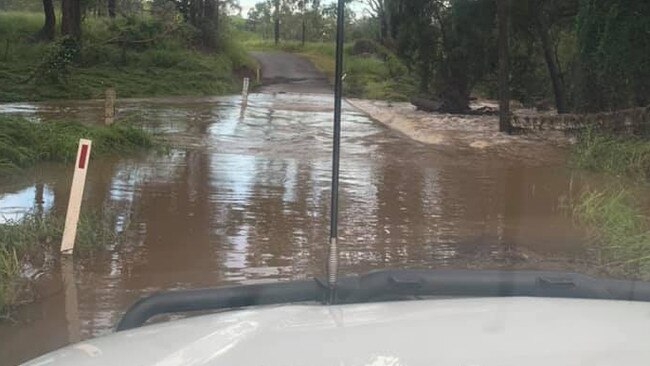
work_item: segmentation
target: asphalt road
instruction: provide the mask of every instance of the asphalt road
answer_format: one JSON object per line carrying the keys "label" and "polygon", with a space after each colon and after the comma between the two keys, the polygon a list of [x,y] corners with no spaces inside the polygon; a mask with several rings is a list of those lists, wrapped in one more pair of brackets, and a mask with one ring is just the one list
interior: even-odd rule
{"label": "asphalt road", "polygon": [[331,94],[333,89],[330,85],[326,76],[321,72],[306,58],[290,53],[278,51],[257,51],[250,54],[260,62],[261,68],[261,72],[262,92],[280,93],[284,92],[299,93],[326,94]]}

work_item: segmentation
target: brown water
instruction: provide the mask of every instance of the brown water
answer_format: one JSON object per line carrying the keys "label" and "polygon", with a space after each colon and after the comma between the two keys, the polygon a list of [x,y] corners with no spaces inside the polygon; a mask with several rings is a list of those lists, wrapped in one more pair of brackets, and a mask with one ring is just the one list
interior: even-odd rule
{"label": "brown water", "polygon": [[[20,308],[10,321],[0,322],[0,363],[14,364],[79,339],[109,333],[120,316],[137,298],[152,291],[303,278],[323,274],[329,218],[332,100],[330,96],[279,94],[253,94],[247,108],[242,108],[238,97],[212,98],[169,98],[121,101],[120,112],[156,131],[170,133],[176,146],[167,154],[150,153],[127,158],[104,158],[91,161],[83,209],[111,205],[119,212],[115,230],[126,230],[130,240],[89,258],[76,259],[73,267],[55,262],[55,268],[41,276],[35,287],[43,299]],[[340,235],[343,274],[357,273],[376,268],[496,267],[501,268],[577,268],[573,261],[584,256],[583,235],[560,208],[572,193],[572,173],[565,168],[565,150],[529,141],[517,148],[536,148],[539,159],[519,159],[515,145],[499,150],[437,148],[411,141],[373,121],[350,107],[345,108],[342,146]],[[22,182],[5,185],[0,191],[0,214],[10,218],[32,208],[65,213],[72,167],[49,163],[34,168]],[[24,114],[45,120],[63,116],[89,121],[100,120],[101,102],[69,102],[58,104],[0,106],[0,112]],[[73,278],[75,286],[65,288],[63,278]]]}

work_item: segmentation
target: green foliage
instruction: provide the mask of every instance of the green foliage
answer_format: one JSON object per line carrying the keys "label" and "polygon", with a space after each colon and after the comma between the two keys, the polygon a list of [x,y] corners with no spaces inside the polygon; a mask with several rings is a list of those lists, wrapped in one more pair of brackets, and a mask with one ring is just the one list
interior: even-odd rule
{"label": "green foliage", "polygon": [[[63,217],[53,212],[40,215],[33,213],[28,213],[18,220],[9,220],[0,224],[0,315],[6,313],[9,309],[19,298],[21,278],[20,268],[27,262],[32,262],[36,265],[43,260],[43,257],[55,250],[52,246],[60,243],[62,237],[64,222]],[[76,254],[89,255],[100,249],[124,240],[124,232],[115,232],[114,225],[118,212],[109,208],[102,211],[83,213],[80,217],[75,244]]]}
{"label": "green foliage", "polygon": [[588,130],[580,136],[577,144],[574,149],[572,160],[578,167],[595,171],[605,172],[616,175],[632,177],[638,179],[650,179],[650,141],[646,139],[633,137],[617,137]]}
{"label": "green foliage", "polygon": [[[336,34],[336,8],[334,3],[325,4],[321,1],[313,0],[280,0],[280,41],[295,41],[302,40],[303,22],[305,26],[305,42],[334,42]],[[266,40],[274,39],[275,6],[273,1],[259,1],[247,12],[248,20],[241,29],[251,32]],[[346,4],[346,10],[345,22],[348,36],[356,34],[355,30],[358,22],[354,21],[355,14],[351,7]],[[352,2],[347,0],[346,3]]]}
{"label": "green foliage", "polygon": [[[43,25],[43,14],[38,12],[10,11],[0,12],[0,33],[4,36],[1,38],[10,39],[25,38],[31,35]],[[42,4],[41,7],[38,11],[42,11]]]}
{"label": "green foliage", "polygon": [[[100,97],[108,86],[116,87],[119,97],[131,97],[177,95],[215,95],[238,92],[240,81],[236,74],[243,69],[254,68],[254,62],[237,42],[231,39],[227,26],[220,34],[219,49],[211,52],[198,51],[194,46],[198,43],[196,29],[175,17],[158,19],[146,18],[117,18],[114,22],[103,18],[87,18],[83,24],[83,41],[78,59],[69,53],[64,39],[50,45],[28,41],[42,26],[42,15],[25,13],[0,13],[0,102],[10,102],[55,99],[83,99]],[[15,29],[4,25],[8,23],[18,25]]]}
{"label": "green foliage", "polygon": [[37,67],[34,74],[38,81],[44,82],[57,83],[65,82],[70,74],[74,63],[78,60],[80,53],[80,45],[74,38],[68,37],[63,37],[56,42],[50,45],[48,50],[44,57],[43,61]]}
{"label": "green foliage", "polygon": [[38,123],[22,118],[0,116],[0,175],[5,175],[40,161],[72,161],[75,157],[79,138],[87,138],[93,140],[93,157],[107,154],[131,152],[154,147],[155,143],[151,134],[132,125],[117,123],[110,126],[88,126],[73,122],[58,122]]}
{"label": "green foliage", "polygon": [[433,94],[443,102],[443,108],[451,112],[461,112],[468,109],[470,94],[474,86],[496,67],[495,15],[495,2],[486,0],[457,0],[449,2],[434,0],[392,0],[390,5],[393,12],[393,23],[397,52],[417,74],[419,81],[419,92],[423,94]]}
{"label": "green foliage", "polygon": [[354,56],[362,55],[367,54],[378,54],[378,45],[375,41],[368,39],[361,39],[354,42],[350,50],[350,54]]}
{"label": "green foliage", "polygon": [[631,106],[644,106],[650,103],[650,3],[646,1],[612,0],[582,0],[577,20],[577,32],[579,52],[579,68],[577,72],[578,83],[577,108],[583,111],[593,111],[619,109]]}
{"label": "green foliage", "polygon": [[647,218],[636,203],[635,194],[626,189],[615,187],[599,191],[591,190],[582,194],[573,210],[574,216],[581,222],[590,227],[594,238],[594,243],[600,251],[600,258],[603,269],[612,274],[619,274],[646,279],[650,279],[650,229]]}

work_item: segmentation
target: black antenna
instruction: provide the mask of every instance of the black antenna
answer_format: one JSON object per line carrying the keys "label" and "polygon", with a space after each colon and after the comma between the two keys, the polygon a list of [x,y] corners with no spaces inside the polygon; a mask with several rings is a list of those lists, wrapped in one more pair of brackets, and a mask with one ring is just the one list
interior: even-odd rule
{"label": "black antenna", "polygon": [[338,225],[338,204],[340,153],[341,127],[342,74],[343,70],[344,28],[345,0],[338,0],[337,15],[336,56],[335,83],[335,90],[333,149],[332,176],[331,210],[330,217],[330,240],[328,268],[329,304],[335,303],[336,298],[336,289],[338,266],[338,251],[337,247]]}

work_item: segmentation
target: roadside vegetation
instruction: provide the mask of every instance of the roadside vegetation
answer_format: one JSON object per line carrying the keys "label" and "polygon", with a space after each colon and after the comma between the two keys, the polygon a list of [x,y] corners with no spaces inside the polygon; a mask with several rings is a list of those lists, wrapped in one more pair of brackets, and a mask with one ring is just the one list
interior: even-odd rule
{"label": "roadside vegetation", "polygon": [[[347,97],[351,97],[395,101],[407,101],[416,91],[414,80],[406,67],[394,53],[372,40],[363,39],[344,45],[344,92]],[[255,38],[247,40],[244,44],[248,50],[278,50],[298,54],[307,58],[333,82],[335,70],[335,45],[331,43],[314,42],[284,41],[277,45],[273,42]]]}
{"label": "roadside vegetation", "polygon": [[616,136],[591,130],[587,130],[579,136],[578,141],[574,148],[573,160],[574,164],[581,168],[589,170],[603,172],[611,174],[635,179],[639,181],[646,180],[650,180],[650,141],[647,137],[635,136]]}
{"label": "roadside vegetation", "polygon": [[[25,268],[38,268],[39,272],[52,266],[55,252],[61,242],[64,224],[64,217],[53,213],[38,214],[31,212],[17,220],[8,220],[0,224],[0,318],[6,315],[12,307],[30,298],[29,287],[32,278],[26,277]],[[96,251],[109,245],[120,243],[124,238],[123,232],[115,232],[115,225],[116,213],[109,209],[90,213],[83,213],[80,218],[75,245],[76,255],[88,256]]]}
{"label": "roadside vegetation", "polygon": [[0,13],[0,102],[36,101],[54,99],[85,99],[102,97],[106,87],[115,87],[119,97],[135,97],[181,95],[216,95],[234,93],[240,86],[240,74],[252,71],[255,64],[240,45],[231,39],[227,25],[222,25],[222,31],[209,47],[202,44],[197,29],[171,16],[135,16],[113,18],[88,16],[81,25],[81,40],[57,34],[53,40],[45,42],[36,38],[43,24],[43,15],[38,13],[9,11]]}
{"label": "roadside vegetation", "polygon": [[[650,43],[638,35],[650,32],[650,3],[646,1],[608,0],[523,0],[513,1],[471,0],[360,0],[366,6],[361,14],[354,14],[355,6],[348,5],[346,11],[346,40],[351,43],[369,38],[384,48],[373,57],[355,61],[352,54],[346,71],[349,77],[359,79],[348,82],[353,96],[366,93],[372,95],[401,94],[401,70],[397,72],[391,57],[385,57],[387,49],[408,71],[415,96],[435,102],[440,112],[467,113],[471,97],[497,98],[500,85],[508,87],[511,98],[531,107],[555,108],[559,113],[608,111],[647,105],[650,101],[650,70],[648,66]],[[251,32],[278,47],[290,41],[304,46],[304,53],[311,56],[326,71],[332,66],[319,61],[319,55],[331,55],[333,50],[312,49],[311,42],[333,44],[335,35],[336,9],[330,2],[304,0],[259,1],[248,13],[248,21],[237,25],[239,29]],[[500,52],[509,56],[510,62],[504,63],[504,72],[499,71]],[[500,29],[501,23],[510,25]],[[382,65],[376,59],[385,61]]]}
{"label": "roadside vegetation", "polygon": [[582,223],[588,226],[593,236],[593,244],[597,252],[597,258],[603,270],[612,275],[650,280],[650,220],[639,205],[638,193],[628,188],[618,187],[611,187],[603,190],[592,190],[584,192],[573,209],[574,216]]}
{"label": "roadside vegetation", "polygon": [[42,161],[71,161],[75,158],[80,137],[93,140],[92,157],[100,156],[115,153],[125,153],[154,148],[159,144],[151,133],[131,124],[117,122],[110,126],[90,126],[75,122],[66,121],[36,122],[20,117],[0,116],[0,176],[5,176],[17,173],[22,169]]}
{"label": "roadside vegetation", "polygon": [[602,189],[590,189],[584,192],[573,205],[573,216],[590,230],[593,236],[593,243],[598,255],[598,260],[603,270],[613,275],[638,278],[650,280],[650,218],[645,207],[648,201],[645,197],[650,179],[650,140],[642,136],[616,136],[591,130],[587,130],[579,136],[572,155],[572,164],[576,167],[596,172],[604,173],[617,177],[618,183]]}

